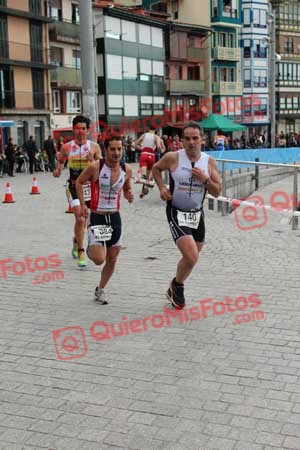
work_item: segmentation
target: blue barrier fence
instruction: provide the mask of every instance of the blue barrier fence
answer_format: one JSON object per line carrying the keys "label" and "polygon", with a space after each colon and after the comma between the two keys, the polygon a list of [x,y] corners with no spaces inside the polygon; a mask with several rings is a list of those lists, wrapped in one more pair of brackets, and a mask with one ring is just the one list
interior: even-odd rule
{"label": "blue barrier fence", "polygon": [[[294,147],[292,148],[278,148],[256,149],[235,150],[213,151],[209,151],[206,153],[210,155],[217,159],[227,159],[247,161],[254,161],[258,157],[260,162],[268,162],[273,163],[292,164],[295,162],[300,163],[300,147]],[[232,170],[240,168],[253,168],[253,165],[239,164],[225,163],[225,170]],[[223,169],[222,168],[222,163],[218,162],[219,170]]]}

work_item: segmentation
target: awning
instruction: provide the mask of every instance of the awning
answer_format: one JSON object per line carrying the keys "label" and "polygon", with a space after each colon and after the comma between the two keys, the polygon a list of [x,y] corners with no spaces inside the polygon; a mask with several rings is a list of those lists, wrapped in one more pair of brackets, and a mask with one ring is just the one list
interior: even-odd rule
{"label": "awning", "polygon": [[201,127],[205,130],[216,130],[220,129],[224,132],[244,131],[247,129],[246,126],[241,125],[234,122],[226,117],[223,116],[219,114],[211,114],[211,115],[200,123]]}
{"label": "awning", "polygon": [[0,120],[0,128],[11,127],[15,125],[15,122],[14,121],[4,120]]}

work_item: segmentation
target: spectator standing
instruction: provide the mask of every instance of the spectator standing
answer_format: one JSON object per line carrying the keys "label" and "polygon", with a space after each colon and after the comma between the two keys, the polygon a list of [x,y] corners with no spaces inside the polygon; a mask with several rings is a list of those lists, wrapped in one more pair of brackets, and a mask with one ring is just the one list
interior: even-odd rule
{"label": "spectator standing", "polygon": [[5,153],[8,164],[8,175],[12,177],[14,176],[14,165],[16,160],[16,156],[15,147],[13,143],[13,139],[9,137],[9,141],[5,149]]}
{"label": "spectator standing", "polygon": [[48,163],[49,168],[51,172],[53,172],[55,168],[55,162],[56,152],[53,138],[49,135],[47,140],[44,141],[44,143],[43,147],[47,155]]}
{"label": "spectator standing", "polygon": [[25,142],[23,146],[24,150],[27,154],[29,159],[29,163],[30,173],[33,174],[35,166],[35,162],[36,158],[35,157],[38,152],[38,150],[35,141],[34,141],[32,136],[30,136],[28,141]]}

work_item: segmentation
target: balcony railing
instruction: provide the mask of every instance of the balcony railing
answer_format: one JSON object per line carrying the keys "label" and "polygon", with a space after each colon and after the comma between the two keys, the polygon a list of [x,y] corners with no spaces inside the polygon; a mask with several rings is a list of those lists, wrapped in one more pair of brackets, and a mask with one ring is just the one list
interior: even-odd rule
{"label": "balcony railing", "polygon": [[207,49],[203,48],[198,48],[188,47],[187,50],[187,54],[189,59],[205,59],[207,55]]}
{"label": "balcony railing", "polygon": [[15,109],[20,111],[23,110],[40,110],[49,109],[50,103],[49,101],[50,95],[43,92],[37,92],[4,90],[0,92],[0,109]]}
{"label": "balcony railing", "polygon": [[206,92],[206,85],[205,81],[201,80],[168,80],[167,87],[168,90],[172,93],[193,94],[193,93],[198,94],[205,94]]}
{"label": "balcony railing", "polygon": [[67,67],[63,66],[65,67],[57,67],[52,70],[51,71],[51,82],[53,83],[57,83],[57,86],[80,87],[82,86],[81,75],[81,71],[82,70],[71,67]]}
{"label": "balcony railing", "polygon": [[233,95],[242,95],[242,90],[243,90],[241,82],[220,82],[216,83],[217,82],[213,83],[213,94],[226,95],[232,94]]}
{"label": "balcony railing", "polygon": [[241,52],[240,48],[222,47],[218,47],[214,48],[214,58],[220,60],[224,60],[239,61],[241,57]]}
{"label": "balcony railing", "polygon": [[25,44],[17,42],[9,41],[0,41],[0,59],[7,59],[15,61],[30,62],[46,64],[48,63],[48,49],[42,46],[38,45],[33,45]]}
{"label": "balcony railing", "polygon": [[56,21],[53,23],[49,24],[49,35],[50,41],[59,41],[77,43],[79,44],[80,40],[80,31],[79,26],[80,25],[65,21]]}

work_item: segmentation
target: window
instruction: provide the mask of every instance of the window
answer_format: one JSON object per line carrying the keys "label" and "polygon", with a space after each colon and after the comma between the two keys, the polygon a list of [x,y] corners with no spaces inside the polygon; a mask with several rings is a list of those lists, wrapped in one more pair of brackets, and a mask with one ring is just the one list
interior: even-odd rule
{"label": "window", "polygon": [[222,82],[226,82],[227,80],[227,69],[225,68],[221,68],[220,71],[220,81]]}
{"label": "window", "polygon": [[32,13],[39,15],[41,14],[41,0],[29,0],[29,11]]}
{"label": "window", "polygon": [[163,34],[162,29],[151,27],[152,46],[156,47],[163,48]]}
{"label": "window", "polygon": [[140,59],[140,80],[144,81],[148,81],[151,79],[152,71],[152,60]]}
{"label": "window", "polygon": [[3,67],[1,68],[0,69],[0,107],[3,108],[13,108],[15,107],[14,84],[13,71],[8,67]]}
{"label": "window", "polygon": [[152,80],[163,81],[164,77],[164,62],[162,61],[158,61],[154,60],[152,63],[153,70],[152,71],[153,77],[152,75]]}
{"label": "window", "polygon": [[43,26],[39,23],[32,22],[31,24],[30,22],[30,35],[31,57],[31,61],[34,62],[43,62]]}
{"label": "window", "polygon": [[189,80],[200,80],[200,67],[198,66],[190,66],[188,67],[187,78]]}
{"label": "window", "polygon": [[123,79],[122,68],[122,57],[117,55],[109,55],[109,54],[105,57],[107,57],[107,62],[106,66],[107,70],[107,78],[110,79],[117,79],[121,80]]}
{"label": "window", "polygon": [[237,81],[235,79],[235,69],[233,68],[228,68],[228,80],[229,82],[233,82]]}
{"label": "window", "polygon": [[255,117],[256,116],[260,116],[264,117],[267,116],[268,112],[268,98],[261,98],[260,96],[260,100],[259,104],[255,104],[259,102],[255,102],[253,109]]}
{"label": "window", "polygon": [[223,0],[223,15],[224,17],[237,18],[237,0]]}
{"label": "window", "polygon": [[284,52],[287,53],[294,53],[294,51],[293,38],[291,37],[286,37],[284,43]]}
{"label": "window", "polygon": [[126,79],[131,79],[136,80],[137,78],[137,59],[132,57],[123,57],[123,78]]}
{"label": "window", "polygon": [[61,106],[60,91],[58,90],[53,90],[52,92],[52,96],[53,112],[56,113],[60,113],[61,111]]}
{"label": "window", "polygon": [[50,50],[50,58],[51,64],[55,65],[56,66],[63,66],[63,61],[64,49],[59,47],[51,47]]}
{"label": "window", "polygon": [[36,109],[43,109],[45,108],[44,79],[44,71],[41,69],[32,69],[32,81],[33,103],[33,107]]}
{"label": "window", "polygon": [[133,95],[124,95],[124,115],[127,116],[134,116],[132,117],[138,116],[138,97]]}
{"label": "window", "polygon": [[253,76],[254,82],[254,87],[267,87],[267,71],[265,70],[254,70],[254,78]]}
{"label": "window", "polygon": [[47,13],[47,15],[51,18],[58,20],[62,20],[62,0],[52,0],[50,5],[48,2],[47,4],[48,8]]}
{"label": "window", "polygon": [[245,27],[249,27],[251,26],[250,17],[250,9],[244,9],[243,13],[244,15],[244,25]]}
{"label": "window", "polygon": [[5,6],[6,8],[7,4],[7,0],[0,0],[0,6]]}
{"label": "window", "polygon": [[138,26],[139,32],[139,41],[141,44],[150,45],[151,45],[151,27],[146,25],[139,24]]}
{"label": "window", "polygon": [[3,15],[4,16],[0,15],[0,57],[4,58],[8,58],[9,54],[8,40],[7,21],[7,17]]}
{"label": "window", "polygon": [[123,116],[124,114],[123,110],[124,111],[123,107],[124,103],[123,100],[123,96],[119,95],[108,95],[107,101],[108,99],[108,114],[110,115],[114,115]]}
{"label": "window", "polygon": [[267,48],[263,46],[262,45],[261,41],[257,40],[255,40],[254,43],[254,54],[253,54],[255,58],[267,58]]}
{"label": "window", "polygon": [[218,82],[218,71],[216,67],[213,67],[213,82]]}
{"label": "window", "polygon": [[44,122],[42,121],[36,121],[34,125],[34,135],[36,144],[38,148],[42,148],[44,140],[45,135],[44,128]]}
{"label": "window", "polygon": [[140,114],[143,116],[149,116],[153,115],[153,98],[150,96],[141,96],[140,99]]}
{"label": "window", "polygon": [[73,49],[72,52],[72,66],[77,69],[80,69],[81,65],[80,52],[80,50],[77,50]]}
{"label": "window", "polygon": [[226,33],[219,33],[219,45],[222,47],[226,47]]}
{"label": "window", "polygon": [[249,40],[244,40],[244,58],[251,58],[251,41]]}
{"label": "window", "polygon": [[218,15],[218,0],[212,0],[212,15],[213,17],[217,17]]}
{"label": "window", "polygon": [[126,41],[135,42],[137,41],[136,32],[136,25],[135,23],[124,20],[121,21],[122,31],[122,40]]}
{"label": "window", "polygon": [[246,69],[245,71],[244,69],[244,87],[247,88],[251,87],[251,71],[250,69]]}
{"label": "window", "polygon": [[229,33],[228,36],[228,47],[233,48],[235,48],[236,47],[235,42],[235,35],[233,33]]}
{"label": "window", "polygon": [[266,10],[258,9],[254,9],[253,12],[253,26],[257,28],[265,28],[267,27],[267,23]]}
{"label": "window", "polygon": [[106,37],[119,40],[121,36],[121,23],[120,19],[108,16],[105,16],[105,27],[104,32]]}
{"label": "window", "polygon": [[80,113],[81,111],[81,92],[77,91],[67,91],[67,113]]}
{"label": "window", "polygon": [[22,146],[28,139],[28,122],[26,121],[21,121],[17,122],[17,144],[18,146]]}
{"label": "window", "polygon": [[72,4],[72,23],[75,24],[79,24],[80,20],[79,13],[79,6],[76,4]]}

